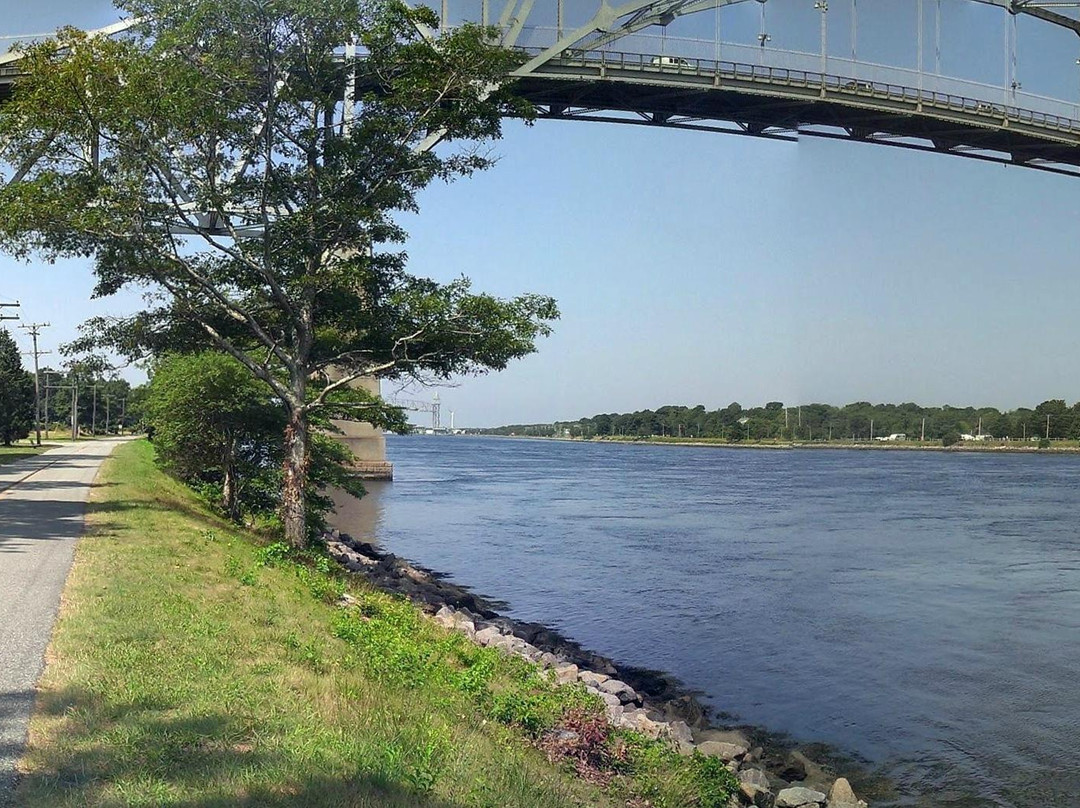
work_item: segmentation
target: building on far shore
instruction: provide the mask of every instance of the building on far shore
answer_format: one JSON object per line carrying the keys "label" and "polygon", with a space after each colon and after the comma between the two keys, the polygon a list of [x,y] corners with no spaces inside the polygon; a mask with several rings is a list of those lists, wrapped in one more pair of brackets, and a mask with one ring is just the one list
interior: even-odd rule
{"label": "building on far shore", "polygon": [[906,433],[894,433],[887,436],[876,437],[875,440],[881,442],[898,442],[907,440],[907,436]]}

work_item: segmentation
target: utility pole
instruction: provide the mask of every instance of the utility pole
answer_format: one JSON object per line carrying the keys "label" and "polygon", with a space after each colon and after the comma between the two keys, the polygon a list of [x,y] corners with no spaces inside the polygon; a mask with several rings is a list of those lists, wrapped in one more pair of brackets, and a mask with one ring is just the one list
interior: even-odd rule
{"label": "utility pole", "polygon": [[874,422],[872,418],[870,421],[870,440],[872,443],[874,436]]}
{"label": "utility pole", "polygon": [[49,327],[49,323],[36,323],[20,326],[20,328],[29,332],[32,339],[33,350],[35,395],[35,421],[36,445],[41,446],[41,404],[39,370],[39,357],[50,352],[41,352],[38,348],[38,337],[42,328]]}
{"label": "utility pole", "polygon": [[72,373],[71,378],[71,432],[73,441],[77,440],[78,436],[78,382],[76,376]]}
{"label": "utility pole", "polygon": [[920,441],[925,443],[925,416],[922,420],[922,424]]}
{"label": "utility pole", "polygon": [[96,436],[96,423],[97,401],[97,385],[96,382],[93,386],[92,422],[92,427],[91,434]]}
{"label": "utility pole", "polygon": [[49,439],[49,400],[50,380],[49,382],[50,371],[45,371],[45,402],[44,413],[46,425],[46,438]]}
{"label": "utility pole", "polygon": [[5,315],[2,309],[9,308],[16,309],[22,305],[18,302],[12,303],[0,303],[0,321],[9,320],[15,320],[19,319],[18,314],[13,315]]}
{"label": "utility pole", "polygon": [[1049,441],[1050,437],[1049,433],[1050,431],[1050,414],[1047,414],[1046,419],[1046,440]]}

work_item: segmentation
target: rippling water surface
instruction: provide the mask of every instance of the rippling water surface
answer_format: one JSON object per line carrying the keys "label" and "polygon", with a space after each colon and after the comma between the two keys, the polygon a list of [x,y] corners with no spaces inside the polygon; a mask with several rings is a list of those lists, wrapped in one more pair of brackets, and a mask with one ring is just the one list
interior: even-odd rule
{"label": "rippling water surface", "polygon": [[624,663],[669,671],[737,719],[863,756],[898,781],[905,806],[1080,806],[1080,525],[1075,510],[1080,490],[1080,456],[1007,455],[827,450],[765,451],[418,436],[389,439],[397,479],[341,514],[340,525],[507,604],[511,615],[553,625],[584,645]]}

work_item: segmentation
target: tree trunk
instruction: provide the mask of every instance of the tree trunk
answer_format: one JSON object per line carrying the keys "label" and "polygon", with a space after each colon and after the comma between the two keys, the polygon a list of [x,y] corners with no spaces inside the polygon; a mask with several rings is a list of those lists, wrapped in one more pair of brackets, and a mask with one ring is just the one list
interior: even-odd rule
{"label": "tree trunk", "polygon": [[224,459],[224,474],[222,490],[222,506],[225,512],[232,521],[240,522],[240,511],[238,499],[236,467],[236,442],[233,438],[229,443],[229,448]]}
{"label": "tree trunk", "polygon": [[309,430],[306,413],[299,409],[291,409],[285,435],[284,479],[282,501],[283,519],[286,539],[293,548],[305,548],[308,541],[307,524],[304,493],[307,485],[309,468]]}

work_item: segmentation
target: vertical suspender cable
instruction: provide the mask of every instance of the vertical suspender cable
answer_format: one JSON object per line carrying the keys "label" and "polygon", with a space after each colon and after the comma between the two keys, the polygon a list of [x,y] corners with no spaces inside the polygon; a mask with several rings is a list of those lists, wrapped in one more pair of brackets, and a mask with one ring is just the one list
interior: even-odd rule
{"label": "vertical suspender cable", "polygon": [[766,32],[766,7],[765,2],[760,2],[760,19],[759,46],[758,60],[759,64],[763,64],[764,58],[764,49],[768,36]]}
{"label": "vertical suspender cable", "polygon": [[721,56],[721,9],[720,0],[716,0],[715,9],[715,41],[714,58],[717,68],[717,72],[719,69],[719,64]]}
{"label": "vertical suspender cable", "polygon": [[564,5],[563,0],[557,0],[557,19],[556,23],[557,31],[557,41],[561,40],[563,36],[564,22]]}
{"label": "vertical suspender cable", "polygon": [[924,33],[923,0],[917,0],[917,20],[918,30],[917,35],[917,58],[918,80],[918,87],[921,96],[923,85],[923,45]]}
{"label": "vertical suspender cable", "polygon": [[1021,88],[1021,84],[1019,80],[1018,63],[1018,15],[1014,14],[1011,17],[1012,38],[1011,36],[1012,47],[1011,56],[1012,86],[1014,102],[1016,97],[1016,91]]}
{"label": "vertical suspender cable", "polygon": [[941,75],[941,0],[936,0],[935,17],[935,73]]}
{"label": "vertical suspender cable", "polygon": [[857,62],[857,0],[851,0],[851,57],[853,62]]}
{"label": "vertical suspender cable", "polygon": [[1010,39],[1010,15],[1006,13],[1004,29],[1005,67],[1004,95],[1005,97],[1004,104],[1009,105],[1011,78]]}

